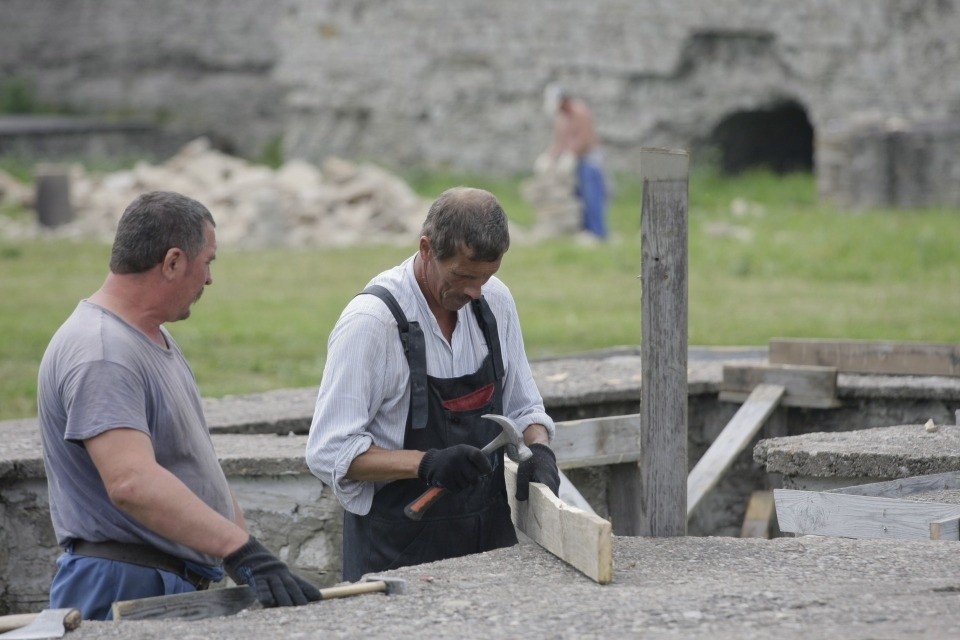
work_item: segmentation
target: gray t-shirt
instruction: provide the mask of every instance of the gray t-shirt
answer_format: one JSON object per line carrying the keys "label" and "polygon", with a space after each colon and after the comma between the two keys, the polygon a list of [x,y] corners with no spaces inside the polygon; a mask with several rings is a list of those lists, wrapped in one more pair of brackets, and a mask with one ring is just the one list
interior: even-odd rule
{"label": "gray t-shirt", "polygon": [[219,564],[219,558],[198,553],[153,532],[114,506],[82,441],[114,428],[132,428],[150,435],[158,463],[172,473],[209,506],[230,520],[234,518],[232,497],[209,435],[194,375],[180,349],[165,328],[160,327],[169,346],[166,350],[111,312],[84,300],[54,335],[40,365],[38,385],[38,408],[53,527],[61,547],[73,539],[147,544],[180,558],[209,565]]}

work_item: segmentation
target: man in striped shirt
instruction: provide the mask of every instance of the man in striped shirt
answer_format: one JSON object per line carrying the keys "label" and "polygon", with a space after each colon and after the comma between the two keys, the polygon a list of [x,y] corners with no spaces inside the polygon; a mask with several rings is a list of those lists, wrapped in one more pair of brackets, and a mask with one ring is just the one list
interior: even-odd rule
{"label": "man in striped shirt", "polygon": [[[534,455],[518,468],[518,499],[527,499],[529,481],[541,482],[558,492],[559,474],[550,444],[555,425],[547,414],[527,361],[515,303],[507,287],[495,275],[509,246],[507,219],[496,197],[483,190],[460,187],[443,192],[431,207],[421,231],[418,251],[403,263],[376,276],[346,307],[329,337],[326,362],[306,451],[306,461],[314,474],[333,489],[344,508],[343,578],[354,581],[367,573],[484,551],[516,544],[503,478],[503,450],[485,456],[479,449],[499,435],[500,426],[480,416],[489,413],[506,415],[517,424]],[[431,485],[447,491],[419,521],[404,516],[404,508]]]}

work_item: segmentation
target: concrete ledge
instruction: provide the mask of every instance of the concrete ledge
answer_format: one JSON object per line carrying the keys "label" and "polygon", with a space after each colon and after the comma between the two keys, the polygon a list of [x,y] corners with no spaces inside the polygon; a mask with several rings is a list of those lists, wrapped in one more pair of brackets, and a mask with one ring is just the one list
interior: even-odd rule
{"label": "concrete ledge", "polygon": [[613,537],[614,581],[600,586],[533,543],[386,572],[391,577],[407,580],[406,596],[370,595],[335,599],[299,608],[243,611],[239,615],[198,621],[172,620],[85,623],[69,635],[70,640],[205,638],[240,640],[268,638],[447,638],[461,640],[528,637],[545,638],[706,638],[713,640],[896,638],[953,639],[960,622],[957,595],[960,555],[947,549],[944,542],[803,537],[768,540],[707,537],[644,538]]}
{"label": "concrete ledge", "polygon": [[754,459],[770,473],[784,474],[784,485],[798,479],[823,478],[846,482],[852,479],[857,480],[851,484],[960,470],[960,426],[953,425],[939,426],[935,432],[928,432],[923,425],[913,424],[834,433],[812,433],[801,435],[766,439],[759,442],[754,450]]}

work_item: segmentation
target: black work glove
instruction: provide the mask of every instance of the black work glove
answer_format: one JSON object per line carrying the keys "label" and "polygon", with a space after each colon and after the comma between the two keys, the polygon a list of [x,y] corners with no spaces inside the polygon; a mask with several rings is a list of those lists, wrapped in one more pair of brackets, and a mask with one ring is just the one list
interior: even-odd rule
{"label": "black work glove", "polygon": [[320,600],[322,596],[317,588],[291,572],[288,567],[268,550],[251,535],[248,542],[237,550],[224,558],[224,570],[237,584],[250,586],[255,591],[262,606],[269,607],[301,605]]}
{"label": "black work glove", "polygon": [[487,457],[478,448],[464,444],[459,444],[454,446],[442,449],[431,449],[426,452],[418,468],[418,477],[430,486],[441,487],[450,492],[456,493],[478,482],[481,477],[491,474],[493,470]]}
{"label": "black work glove", "polygon": [[559,496],[560,477],[554,453],[549,446],[541,443],[536,443],[528,446],[533,454],[529,459],[519,463],[516,478],[516,499],[524,501],[529,498],[529,482],[540,482],[547,486],[555,495]]}

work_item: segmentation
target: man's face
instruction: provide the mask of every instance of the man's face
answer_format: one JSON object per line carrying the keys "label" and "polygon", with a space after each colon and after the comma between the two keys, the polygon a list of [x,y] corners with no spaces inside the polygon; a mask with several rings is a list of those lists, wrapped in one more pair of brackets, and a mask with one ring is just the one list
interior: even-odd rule
{"label": "man's face", "polygon": [[217,247],[215,229],[208,223],[205,227],[205,242],[203,247],[195,258],[186,262],[184,276],[182,283],[183,302],[176,319],[181,320],[188,318],[191,312],[191,307],[201,296],[205,286],[212,284],[211,264],[215,258]]}
{"label": "man's face", "polygon": [[443,261],[431,258],[425,265],[426,285],[431,294],[441,307],[447,311],[456,312],[472,300],[479,299],[482,287],[500,268],[501,259],[492,262],[471,260],[472,250],[462,246],[456,255]]}

